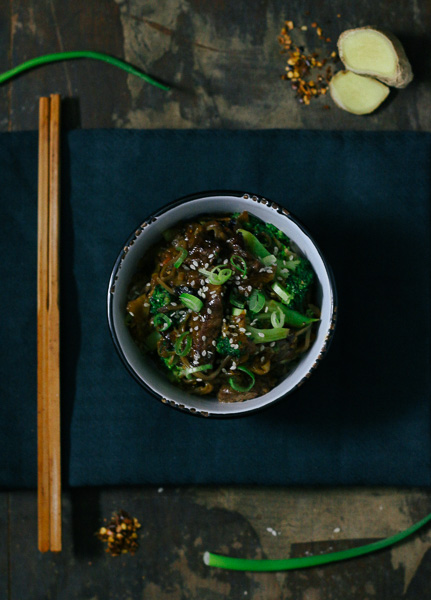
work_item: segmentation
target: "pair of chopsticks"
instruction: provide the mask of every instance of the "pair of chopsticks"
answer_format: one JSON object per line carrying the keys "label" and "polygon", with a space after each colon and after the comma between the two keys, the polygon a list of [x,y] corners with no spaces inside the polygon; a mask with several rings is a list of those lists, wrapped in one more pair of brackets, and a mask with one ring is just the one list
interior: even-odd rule
{"label": "pair of chopsticks", "polygon": [[38,218],[37,299],[37,385],[38,389],[37,398],[38,490],[38,547],[41,552],[53,551],[57,552],[61,550],[61,475],[60,452],[60,354],[59,331],[59,246],[60,152],[60,95],[53,94],[49,97],[41,97],[39,103],[39,149],[38,172]]}

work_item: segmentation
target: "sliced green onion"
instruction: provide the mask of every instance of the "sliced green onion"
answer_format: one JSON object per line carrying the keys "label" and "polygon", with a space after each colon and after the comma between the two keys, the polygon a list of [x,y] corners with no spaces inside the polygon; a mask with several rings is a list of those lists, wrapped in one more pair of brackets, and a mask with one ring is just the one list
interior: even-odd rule
{"label": "sliced green onion", "polygon": [[185,332],[178,337],[175,342],[174,349],[175,347],[175,353],[179,356],[187,356],[190,351],[192,344],[192,337],[190,332]]}
{"label": "sliced green onion", "polygon": [[247,332],[251,333],[250,339],[256,343],[266,343],[281,340],[286,338],[289,334],[290,329],[286,328],[258,329],[250,326],[246,326]]}
{"label": "sliced green onion", "polygon": [[175,268],[179,268],[184,261],[188,254],[188,252],[185,248],[178,246],[174,248],[180,252],[180,255],[175,262],[174,265]]}
{"label": "sliced green onion", "polygon": [[149,351],[154,351],[157,347],[157,343],[160,339],[161,337],[160,333],[156,330],[149,334],[145,340],[145,345]]}
{"label": "sliced green onion", "polygon": [[182,293],[179,297],[182,303],[188,308],[195,312],[199,312],[202,308],[203,306],[203,302],[197,297],[191,294],[186,293]]}
{"label": "sliced green onion", "polygon": [[285,320],[285,315],[283,311],[278,307],[277,308],[277,309],[272,312],[271,315],[271,323],[274,328],[282,328],[284,324]]}
{"label": "sliced green onion", "polygon": [[168,329],[172,324],[172,320],[166,315],[162,313],[159,313],[154,317],[153,322],[154,324],[158,330],[158,331],[162,332]]}
{"label": "sliced green onion", "polygon": [[263,308],[265,304],[266,299],[263,293],[257,290],[254,290],[251,295],[249,301],[249,307],[251,312],[255,313],[259,313]]}
{"label": "sliced green onion", "polygon": [[0,75],[0,85],[23,72],[41,65],[61,61],[87,58],[103,61],[120,68],[131,74],[138,76],[151,84],[166,91],[171,88],[159,82],[128,63],[122,60],[107,54],[93,51],[68,51],[43,55],[29,60],[1,74]]}
{"label": "sliced green onion", "polygon": [[243,278],[246,277],[247,270],[247,266],[246,262],[244,258],[237,254],[235,254],[231,257],[230,261],[233,267],[241,273]]}
{"label": "sliced green onion", "polygon": [[246,230],[238,229],[238,230],[242,235],[247,250],[254,256],[262,260],[264,258],[271,254],[257,238],[254,234]]}
{"label": "sliced green onion", "polygon": [[286,290],[277,282],[274,282],[272,286],[273,291],[279,296],[282,301],[283,302],[287,305],[290,303],[294,296]]}
{"label": "sliced green onion", "polygon": [[186,376],[188,379],[191,374],[202,371],[207,370],[212,368],[212,364],[206,364],[201,366],[193,367],[189,367],[182,370],[181,374]]}
{"label": "sliced green onion", "polygon": [[215,285],[222,285],[230,278],[232,274],[232,270],[228,268],[224,268],[223,265],[219,265],[215,267],[210,271],[203,269],[198,269],[200,273],[206,276],[210,284]]}
{"label": "sliced green onion", "polygon": [[232,388],[236,391],[241,392],[246,392],[250,391],[253,387],[255,383],[255,377],[253,373],[248,369],[247,368],[242,366],[238,366],[237,369],[245,373],[251,378],[251,382],[246,386],[242,386],[236,383],[234,377],[230,377],[229,379],[229,383]]}
{"label": "sliced green onion", "polygon": [[299,312],[289,308],[283,304],[279,303],[274,300],[270,300],[267,304],[269,311],[273,312],[279,309],[284,313],[285,319],[286,324],[293,327],[301,328],[314,322],[318,322],[320,319],[299,313]]}
{"label": "sliced green onion", "polygon": [[230,303],[234,306],[238,308],[244,308],[245,304],[245,302],[242,298],[240,299],[236,291],[235,292],[236,288],[233,288],[230,294],[229,299]]}
{"label": "sliced green onion", "polygon": [[277,260],[275,256],[271,254],[263,258],[262,259],[262,263],[266,266],[271,266],[277,263]]}
{"label": "sliced green onion", "polygon": [[431,521],[431,512],[425,518],[406,529],[392,536],[368,544],[347,549],[318,555],[284,559],[244,559],[219,555],[208,552],[204,552],[204,563],[209,566],[233,570],[244,571],[259,571],[263,572],[302,569],[348,560],[369,554],[397,544],[415,533]]}

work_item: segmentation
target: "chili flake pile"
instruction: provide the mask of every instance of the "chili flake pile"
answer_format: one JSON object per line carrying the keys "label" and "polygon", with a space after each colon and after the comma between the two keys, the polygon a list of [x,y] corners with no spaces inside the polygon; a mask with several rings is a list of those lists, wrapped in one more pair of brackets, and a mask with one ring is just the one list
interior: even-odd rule
{"label": "chili flake pile", "polygon": [[120,510],[119,513],[113,513],[109,524],[100,528],[96,535],[101,541],[107,543],[106,552],[113,556],[118,556],[127,553],[134,555],[139,546],[138,541],[138,535],[137,530],[142,526],[136,518],[132,518],[127,512]]}
{"label": "chili flake pile", "polygon": [[[327,93],[329,83],[333,75],[331,63],[336,63],[339,59],[336,51],[332,51],[329,55],[321,57],[317,51],[310,53],[305,50],[304,46],[297,46],[292,39],[292,32],[296,29],[302,31],[307,31],[309,26],[305,25],[296,28],[292,20],[287,20],[281,30],[278,40],[282,47],[281,54],[288,54],[286,69],[286,73],[280,77],[284,80],[290,81],[292,89],[296,94],[298,101],[302,104],[309,105],[312,98],[316,98]],[[315,29],[318,39],[327,44],[331,43],[331,38],[324,35],[322,29],[314,21],[310,27]]]}

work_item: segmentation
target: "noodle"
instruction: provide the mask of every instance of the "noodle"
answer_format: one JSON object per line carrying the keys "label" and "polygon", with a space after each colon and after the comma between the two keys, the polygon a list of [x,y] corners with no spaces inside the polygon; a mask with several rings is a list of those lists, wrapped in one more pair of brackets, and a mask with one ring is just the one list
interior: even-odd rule
{"label": "noodle", "polygon": [[314,294],[314,273],[309,262],[291,247],[291,242],[281,231],[245,212],[240,214],[197,218],[194,222],[179,225],[169,232],[169,241],[162,242],[147,253],[148,260],[140,266],[129,287],[126,322],[138,347],[155,359],[173,382],[193,393],[205,396],[214,395],[222,402],[244,401],[265,394],[281,381],[314,342],[320,312]]}

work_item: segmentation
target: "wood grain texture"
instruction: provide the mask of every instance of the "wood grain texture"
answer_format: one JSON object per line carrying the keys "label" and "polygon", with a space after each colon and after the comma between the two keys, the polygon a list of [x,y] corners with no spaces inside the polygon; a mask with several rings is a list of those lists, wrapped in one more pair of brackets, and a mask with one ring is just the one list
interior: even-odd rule
{"label": "wood grain texture", "polygon": [[[65,127],[210,128],[285,128],[431,131],[431,54],[430,50],[431,2],[365,1],[356,3],[278,0],[227,2],[211,0],[76,0],[73,4],[57,0],[12,0],[0,4],[0,71],[37,55],[55,51],[86,49],[106,52],[121,57],[174,86],[167,94],[112,67],[93,61],[79,61],[42,67],[0,88],[0,131],[37,129],[37,97],[57,92],[63,95]],[[134,488],[118,490],[77,489],[63,494],[63,554],[40,556],[37,550],[36,492],[0,493],[2,508],[10,497],[10,517],[2,516],[0,542],[0,597],[15,600],[110,598],[246,600],[424,600],[428,597],[431,571],[431,534],[429,528],[388,552],[329,568],[292,573],[264,574],[232,573],[206,569],[201,560],[204,549],[251,557],[285,557],[348,547],[395,533],[431,512],[430,490],[363,489],[199,488],[179,489]],[[369,24],[391,29],[403,42],[416,78],[407,89],[395,92],[379,111],[367,117],[355,117],[333,107],[328,112],[320,101],[308,107],[299,106],[281,75],[285,69],[276,38],[285,18],[304,25],[316,20],[335,41],[340,30]],[[142,521],[141,547],[136,556],[113,559],[105,555],[93,532],[118,508],[126,509]]]}
{"label": "wood grain texture", "polygon": [[[425,491],[378,489],[371,491],[356,489],[295,489],[239,487],[221,488],[160,488],[139,487],[126,489],[78,489],[64,494],[64,541],[62,554],[39,555],[35,544],[28,543],[36,533],[35,492],[11,492],[11,597],[22,600],[102,598],[108,600],[122,598],[144,598],[148,600],[178,600],[185,598],[204,600],[285,600],[296,599],[323,600],[424,600],[428,597],[431,568],[431,532],[425,530],[404,544],[387,551],[318,569],[281,573],[252,573],[230,572],[205,567],[202,560],[203,552],[208,549],[237,556],[272,558],[340,550],[385,537],[417,520],[431,510],[431,499]],[[93,533],[122,507],[142,522],[139,550],[135,556],[109,557]]]}
{"label": "wood grain texture", "polygon": [[[400,3],[393,0],[377,3],[368,0],[348,7],[340,0],[324,3],[310,1],[287,3],[283,0],[251,0],[246,3],[215,2],[211,0],[134,0],[90,2],[77,0],[71,4],[53,0],[23,2],[12,0],[0,6],[0,22],[11,25],[10,43],[0,62],[0,69],[4,70],[34,56],[54,51],[83,49],[104,51],[125,59],[171,85],[173,90],[166,93],[112,67],[95,61],[82,60],[46,66],[20,77],[0,90],[0,106],[9,106],[8,122],[0,121],[1,129],[36,129],[34,97],[57,92],[79,104],[81,127],[192,128],[229,128],[392,129],[431,130],[430,50],[431,2]],[[315,20],[334,43],[342,30],[371,23],[392,30],[403,42],[416,78],[405,90],[393,91],[380,110],[366,117],[351,115],[335,107],[329,99],[323,97],[308,107],[298,104],[288,83],[280,79],[285,70],[285,59],[280,55],[277,36],[286,18],[308,26],[308,32],[296,32],[298,41],[310,49],[316,44],[316,37],[310,25]],[[76,105],[72,115],[65,114],[66,125],[76,126]]]}

